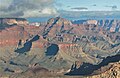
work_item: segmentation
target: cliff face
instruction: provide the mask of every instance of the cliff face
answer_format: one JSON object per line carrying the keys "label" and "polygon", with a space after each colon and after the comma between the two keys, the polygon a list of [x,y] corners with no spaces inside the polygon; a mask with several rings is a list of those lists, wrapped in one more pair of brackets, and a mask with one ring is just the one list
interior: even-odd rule
{"label": "cliff face", "polygon": [[23,41],[24,42],[28,37],[29,39],[29,35],[24,29],[24,27],[18,26],[13,26],[15,27],[7,28],[6,29],[1,31],[0,34],[0,46],[8,46],[13,45],[13,46],[17,45],[17,44],[21,38]]}
{"label": "cliff face", "polygon": [[[41,31],[39,31],[43,29],[38,27],[32,26],[21,26],[15,25],[17,26],[14,26],[7,28],[3,30],[1,30],[0,35],[0,46],[6,47],[4,46],[11,46],[9,45],[14,46],[16,46],[16,48],[19,42],[19,40],[22,40],[22,44],[23,44],[27,41],[25,40],[28,40],[32,38],[36,35],[39,34],[40,36]],[[34,42],[32,47],[38,47],[42,46],[44,42],[41,42],[42,40],[42,36],[40,39],[41,40],[39,40],[35,42]],[[43,41],[45,41],[44,39]],[[41,43],[40,45],[40,41]]]}

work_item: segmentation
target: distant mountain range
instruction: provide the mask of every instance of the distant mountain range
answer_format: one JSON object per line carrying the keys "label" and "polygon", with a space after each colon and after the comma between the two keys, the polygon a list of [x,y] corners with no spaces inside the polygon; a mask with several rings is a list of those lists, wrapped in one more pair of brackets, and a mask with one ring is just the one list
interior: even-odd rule
{"label": "distant mountain range", "polygon": [[[108,19],[109,20],[116,19],[117,20],[118,19],[119,21],[120,17],[120,11],[70,11],[60,10],[59,12],[59,16],[60,16],[67,19],[71,21],[78,20],[92,20],[90,19],[99,20],[104,20]],[[30,21],[28,22],[46,22],[49,18],[53,18],[56,16],[51,16],[47,17],[30,17],[26,19]]]}
{"label": "distant mountain range", "polygon": [[[112,31],[113,29],[113,32],[120,32],[120,20],[116,20],[116,19],[111,20],[105,19],[107,20],[104,19],[102,20],[95,20],[97,21],[97,25],[100,27],[105,28],[103,29],[110,31],[108,30]],[[83,24],[88,21],[90,20],[76,20],[71,22],[74,24]]]}

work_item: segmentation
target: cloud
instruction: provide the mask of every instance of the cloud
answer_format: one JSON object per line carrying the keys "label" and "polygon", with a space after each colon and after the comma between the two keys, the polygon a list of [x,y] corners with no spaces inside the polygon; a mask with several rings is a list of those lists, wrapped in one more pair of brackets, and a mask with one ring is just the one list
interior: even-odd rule
{"label": "cloud", "polygon": [[89,8],[83,7],[75,7],[70,9],[77,10],[87,10]]}
{"label": "cloud", "polygon": [[112,6],[112,9],[117,9],[117,8],[116,4],[115,6]]}
{"label": "cloud", "polygon": [[54,4],[54,0],[0,0],[0,15],[1,15],[0,17],[42,17],[52,15],[56,15],[58,14],[56,9],[53,4]]}
{"label": "cloud", "polygon": [[95,4],[91,5],[94,6],[98,6]]}
{"label": "cloud", "polygon": [[112,10],[117,10],[117,6],[116,5],[110,6],[109,6],[108,5],[104,7],[110,7]]}

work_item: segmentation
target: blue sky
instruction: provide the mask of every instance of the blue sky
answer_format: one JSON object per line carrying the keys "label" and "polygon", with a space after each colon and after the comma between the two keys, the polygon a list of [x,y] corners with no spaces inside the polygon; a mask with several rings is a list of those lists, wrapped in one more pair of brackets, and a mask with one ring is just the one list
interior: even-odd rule
{"label": "blue sky", "polygon": [[120,0],[0,0],[0,17],[4,18],[9,17],[9,18],[11,17],[30,18],[42,18],[42,19],[44,18],[61,16],[62,17],[71,19],[76,18],[89,18],[94,17],[92,18],[96,17],[94,18],[103,17],[110,17],[114,18],[119,17],[120,19]]}
{"label": "blue sky", "polygon": [[[55,7],[57,7],[57,9],[64,10],[74,10],[72,9],[70,8],[79,7],[84,7],[88,8],[87,11],[107,11],[116,10],[120,10],[120,0],[56,0],[56,3],[59,5]],[[115,9],[111,8],[113,7],[116,6],[116,8]]]}

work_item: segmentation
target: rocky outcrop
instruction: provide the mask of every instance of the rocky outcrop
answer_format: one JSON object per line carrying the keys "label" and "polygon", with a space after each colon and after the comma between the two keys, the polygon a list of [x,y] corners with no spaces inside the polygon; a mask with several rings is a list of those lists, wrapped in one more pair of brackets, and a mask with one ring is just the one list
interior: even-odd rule
{"label": "rocky outcrop", "polygon": [[0,18],[0,24],[5,24],[12,25],[16,24],[17,25],[27,25],[28,23],[28,21],[24,18]]}
{"label": "rocky outcrop", "polygon": [[72,25],[71,21],[70,21],[66,19],[61,17],[57,17],[57,18],[52,18],[47,21],[47,22],[50,26],[55,20],[55,19],[59,18],[58,19],[58,20],[56,24],[58,26],[61,26],[64,22],[64,25]]}
{"label": "rocky outcrop", "polygon": [[[119,62],[116,62],[116,63],[112,63],[107,66],[105,66],[100,69],[94,72],[99,72],[100,74],[89,77],[86,78],[102,78],[103,77],[103,78],[119,78],[120,77],[120,63]],[[100,72],[101,72],[101,73]]]}
{"label": "rocky outcrop", "polygon": [[48,21],[46,26],[44,28],[43,32],[43,36],[45,39],[48,35],[50,39],[51,38],[58,36],[61,36],[65,33],[71,33],[71,32],[73,29],[71,22],[67,20],[60,17],[56,17],[58,18],[53,18]]}
{"label": "rocky outcrop", "polygon": [[98,21],[96,20],[89,20],[85,23],[91,25],[97,25],[98,23]]}

